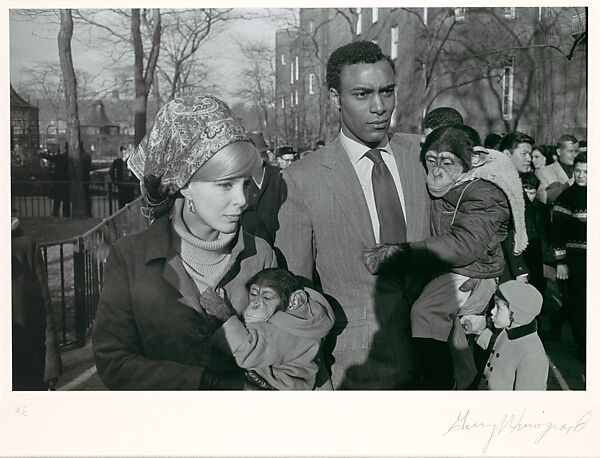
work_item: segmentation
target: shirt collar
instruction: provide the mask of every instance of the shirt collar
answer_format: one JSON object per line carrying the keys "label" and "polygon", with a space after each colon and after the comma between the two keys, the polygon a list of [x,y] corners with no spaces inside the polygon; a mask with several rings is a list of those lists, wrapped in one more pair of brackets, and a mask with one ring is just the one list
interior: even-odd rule
{"label": "shirt collar", "polygon": [[[371,148],[348,137],[341,130],[340,135],[340,141],[343,147],[347,153],[353,165],[359,162],[364,156]],[[377,148],[388,153],[389,154],[393,154],[389,143],[387,135],[378,146]]]}

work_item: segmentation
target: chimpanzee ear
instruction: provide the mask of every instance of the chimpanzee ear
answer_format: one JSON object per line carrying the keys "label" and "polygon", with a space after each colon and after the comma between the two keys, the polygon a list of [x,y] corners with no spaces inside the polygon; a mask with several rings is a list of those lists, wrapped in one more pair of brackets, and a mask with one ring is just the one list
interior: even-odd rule
{"label": "chimpanzee ear", "polygon": [[293,292],[290,297],[290,302],[287,310],[294,310],[308,303],[308,295],[304,290],[300,289]]}

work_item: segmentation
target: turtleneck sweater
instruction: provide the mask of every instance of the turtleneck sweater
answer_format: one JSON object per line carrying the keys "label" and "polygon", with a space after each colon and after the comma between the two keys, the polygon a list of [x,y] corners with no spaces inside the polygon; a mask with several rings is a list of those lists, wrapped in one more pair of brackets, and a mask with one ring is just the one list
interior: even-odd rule
{"label": "turtleneck sweater", "polygon": [[183,199],[176,199],[171,212],[171,220],[174,230],[181,239],[181,244],[178,249],[184,268],[196,284],[201,295],[209,287],[214,288],[218,280],[226,270],[230,259],[230,242],[235,238],[235,233],[229,234],[219,233],[218,238],[213,241],[206,241],[197,237],[191,232],[183,219],[182,211],[183,205]]}

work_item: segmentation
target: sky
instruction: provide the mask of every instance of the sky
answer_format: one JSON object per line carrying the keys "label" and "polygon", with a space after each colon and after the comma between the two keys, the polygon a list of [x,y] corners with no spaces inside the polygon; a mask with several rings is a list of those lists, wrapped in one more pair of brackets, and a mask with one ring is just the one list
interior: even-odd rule
{"label": "sky", "polygon": [[[237,38],[242,41],[249,40],[266,41],[275,47],[275,30],[280,26],[273,19],[264,18],[229,23],[223,31],[209,39],[199,50],[200,56],[210,62],[213,67],[209,75],[210,81],[223,88],[224,92],[216,94],[222,96],[237,85],[237,78],[240,68],[238,64],[242,56],[233,38]],[[10,80],[15,86],[27,80],[27,69],[36,63],[45,61],[59,63],[57,40],[59,27],[57,18],[51,17],[34,22],[27,20],[11,11],[9,36],[10,44]],[[106,47],[93,31],[80,26],[75,22],[72,46],[72,52],[75,69],[81,68],[93,75],[101,73],[96,82],[109,77],[110,69],[106,70],[107,57],[103,51]],[[254,9],[253,12],[267,12],[267,10]]]}

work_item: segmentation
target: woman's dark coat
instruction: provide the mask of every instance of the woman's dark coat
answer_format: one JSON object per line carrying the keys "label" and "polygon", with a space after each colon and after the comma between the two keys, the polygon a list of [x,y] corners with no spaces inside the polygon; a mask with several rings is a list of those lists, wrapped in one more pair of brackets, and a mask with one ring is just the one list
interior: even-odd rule
{"label": "woman's dark coat", "polygon": [[[105,269],[104,283],[97,314],[93,339],[93,349],[100,378],[108,389],[145,390],[195,390],[200,388],[204,369],[219,373],[240,373],[233,359],[213,349],[210,340],[221,323],[204,312],[198,301],[198,289],[185,270],[177,250],[181,240],[173,231],[167,214],[144,231],[118,240],[113,245]],[[229,268],[219,283],[225,290],[234,308],[240,313],[247,305],[247,293],[246,284],[252,276],[262,269],[275,266],[273,251],[266,242],[241,231],[232,243],[233,248]]]}

